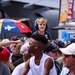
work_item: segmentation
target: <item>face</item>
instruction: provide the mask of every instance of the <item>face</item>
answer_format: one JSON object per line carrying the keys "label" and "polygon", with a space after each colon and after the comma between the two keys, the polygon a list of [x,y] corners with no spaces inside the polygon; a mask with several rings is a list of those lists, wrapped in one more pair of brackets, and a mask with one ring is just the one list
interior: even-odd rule
{"label": "face", "polygon": [[35,40],[31,38],[30,38],[26,40],[24,45],[21,47],[24,49],[21,49],[22,53],[26,54],[25,53],[27,52],[30,53],[34,53],[36,51],[37,45],[36,47],[37,43],[36,40]]}
{"label": "face", "polygon": [[38,23],[38,29],[41,31],[45,31],[46,27],[46,21],[42,20],[39,20]]}
{"label": "face", "polygon": [[74,59],[72,55],[64,55],[63,53],[63,65],[67,67],[67,68],[71,68],[73,66],[74,62],[75,57]]}
{"label": "face", "polygon": [[57,57],[57,52],[48,52],[48,55],[54,58],[55,60]]}

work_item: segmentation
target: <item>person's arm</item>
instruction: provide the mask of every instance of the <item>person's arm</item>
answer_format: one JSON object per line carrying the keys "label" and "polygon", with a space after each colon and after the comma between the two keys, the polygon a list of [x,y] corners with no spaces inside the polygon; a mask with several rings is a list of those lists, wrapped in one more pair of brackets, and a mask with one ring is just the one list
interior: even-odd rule
{"label": "person's arm", "polygon": [[30,69],[29,63],[30,61],[31,60],[27,60],[23,71],[21,75],[27,75],[27,74]]}
{"label": "person's arm", "polygon": [[47,58],[49,59],[46,59],[44,66],[44,70],[43,75],[51,75],[49,74],[51,69],[52,69],[53,65],[53,62],[51,58]]}
{"label": "person's arm", "polygon": [[7,61],[3,61],[10,69],[12,72],[15,68],[15,67],[9,60]]}
{"label": "person's arm", "polygon": [[18,41],[10,41],[4,42],[0,42],[0,46],[5,46],[15,43],[19,43],[23,41],[20,40],[16,40]]}

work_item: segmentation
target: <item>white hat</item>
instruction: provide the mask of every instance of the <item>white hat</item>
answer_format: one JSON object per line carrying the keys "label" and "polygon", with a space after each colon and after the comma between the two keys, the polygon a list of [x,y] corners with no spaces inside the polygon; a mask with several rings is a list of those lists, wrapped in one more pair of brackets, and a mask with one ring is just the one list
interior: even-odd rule
{"label": "white hat", "polygon": [[65,48],[61,48],[59,49],[63,54],[68,55],[75,55],[75,43],[73,43],[69,45]]}
{"label": "white hat", "polygon": [[23,55],[28,53],[28,50],[29,42],[28,42],[23,45],[22,46],[20,50],[20,53]]}

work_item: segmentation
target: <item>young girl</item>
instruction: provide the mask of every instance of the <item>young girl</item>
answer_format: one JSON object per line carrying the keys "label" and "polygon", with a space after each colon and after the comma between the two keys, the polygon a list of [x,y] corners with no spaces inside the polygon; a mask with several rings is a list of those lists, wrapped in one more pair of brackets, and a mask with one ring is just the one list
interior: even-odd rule
{"label": "young girl", "polygon": [[33,34],[37,33],[42,35],[46,35],[45,36],[48,40],[49,42],[53,40],[52,39],[50,33],[46,30],[48,29],[47,20],[41,17],[39,18],[37,18],[35,22],[35,27],[34,25],[35,30],[36,30]]}

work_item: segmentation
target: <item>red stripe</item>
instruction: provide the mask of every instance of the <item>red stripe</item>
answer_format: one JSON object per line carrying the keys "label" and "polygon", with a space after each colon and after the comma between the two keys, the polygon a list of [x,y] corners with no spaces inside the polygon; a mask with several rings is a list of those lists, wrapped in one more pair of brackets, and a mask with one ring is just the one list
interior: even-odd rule
{"label": "red stripe", "polygon": [[25,33],[32,32],[29,27],[25,24],[21,22],[16,22],[16,24],[20,30],[21,33]]}

